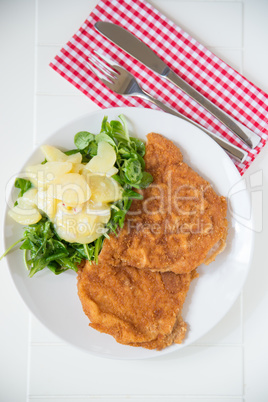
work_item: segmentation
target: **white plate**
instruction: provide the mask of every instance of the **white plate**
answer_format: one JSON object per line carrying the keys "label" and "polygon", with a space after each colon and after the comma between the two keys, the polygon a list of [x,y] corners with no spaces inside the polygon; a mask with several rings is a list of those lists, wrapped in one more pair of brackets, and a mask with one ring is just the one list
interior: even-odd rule
{"label": "white plate", "polygon": [[[243,224],[239,223],[241,215],[246,218],[250,207],[249,196],[246,191],[242,191],[237,183],[241,182],[241,178],[232,161],[216,143],[196,127],[176,117],[156,110],[137,108],[112,108],[91,113],[71,122],[48,138],[45,143],[70,149],[74,147],[73,138],[77,132],[85,130],[95,133],[99,132],[102,119],[106,115],[111,119],[123,113],[127,118],[131,135],[146,139],[146,134],[153,131],[164,135],[180,147],[187,163],[212,183],[218,193],[227,197],[232,193],[228,201],[229,230],[226,249],[208,266],[200,266],[198,270],[200,277],[192,283],[183,310],[183,318],[188,324],[187,336],[181,345],[173,345],[161,351],[151,351],[146,349],[126,346],[116,343],[113,337],[98,332],[88,326],[88,319],[83,312],[77,294],[76,275],[72,270],[57,276],[45,269],[30,279],[22,261],[22,252],[18,249],[7,256],[10,272],[17,290],[32,313],[50,330],[62,339],[83,350],[104,357],[127,359],[140,359],[158,356],[178,350],[196,341],[219,322],[237,299],[247,275],[250,263],[253,245],[253,232],[248,227],[252,221],[243,218]],[[4,230],[5,246],[6,248],[19,238],[22,228],[11,220],[6,213]],[[42,161],[41,151],[37,150],[26,161],[25,166]]]}

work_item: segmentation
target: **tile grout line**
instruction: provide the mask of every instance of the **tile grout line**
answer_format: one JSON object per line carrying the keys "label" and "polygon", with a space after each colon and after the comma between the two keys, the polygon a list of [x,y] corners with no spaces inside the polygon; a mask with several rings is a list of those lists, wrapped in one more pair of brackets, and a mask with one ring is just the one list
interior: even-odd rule
{"label": "tile grout line", "polygon": [[222,400],[222,398],[230,399],[235,400],[233,399],[241,400],[241,396],[235,395],[201,394],[196,395],[194,394],[158,394],[139,394],[128,396],[130,395],[118,394],[79,394],[67,395],[63,394],[55,395],[39,395],[31,394],[29,401],[33,399],[42,401],[43,400],[47,401],[51,399],[53,401],[58,399],[60,400],[64,399],[68,402],[69,398],[72,402],[75,398],[76,401],[83,400],[86,398],[97,398],[100,402],[103,398],[106,402],[107,399],[119,401],[121,400],[125,401],[127,397],[127,399],[131,402],[131,400],[137,400],[142,398],[142,400],[146,399],[149,401],[156,400],[152,398],[165,398],[165,400],[174,400],[174,398],[184,398],[184,400],[195,398],[195,400],[201,402],[205,400],[210,400],[213,402],[217,401],[217,399]]}
{"label": "tile grout line", "polygon": [[74,97],[85,98],[85,95],[81,92],[77,93],[61,93],[43,92],[39,92],[37,91],[35,95],[36,95],[36,97],[40,96],[49,97],[47,96],[56,97]]}
{"label": "tile grout line", "polygon": [[115,399],[116,401],[120,401],[120,399],[124,400],[127,398],[131,402],[131,400],[136,400],[142,398],[146,398],[148,401],[155,397],[160,398],[164,398],[172,400],[176,398],[192,399],[193,397],[198,400],[202,401],[204,398],[209,399],[213,402],[217,399],[228,398],[241,400],[241,396],[237,395],[227,394],[229,395],[221,394],[222,395],[216,394],[185,394],[136,394],[131,396],[123,394],[77,394],[67,395],[63,394],[53,395],[54,394],[48,395],[44,395],[46,394],[40,395],[41,394],[36,395],[34,394],[30,395],[30,399],[38,399],[43,400],[43,399],[47,400],[51,399],[55,400],[56,399],[62,399],[64,398],[67,402],[70,398],[73,402],[73,397],[77,400],[88,398],[96,397],[101,401],[104,397],[105,401],[107,398]]}
{"label": "tile grout line", "polygon": [[29,312],[28,331],[28,340],[27,367],[27,375],[26,394],[27,402],[29,402],[30,398],[30,379],[31,363],[30,365],[31,359],[31,353],[32,341],[31,343],[32,335],[32,316],[30,312]]}
{"label": "tile grout line", "polygon": [[[34,80],[33,95],[32,93],[33,99],[33,120],[32,124],[33,134],[33,148],[35,148],[37,142],[36,133],[37,122],[36,117],[37,106],[36,103],[37,78],[37,65],[38,67],[37,58],[37,47],[36,45],[37,41],[38,17],[37,19],[38,13],[37,11],[38,7],[38,0],[34,0],[34,16],[35,20],[34,27]],[[31,371],[32,339],[32,316],[29,312],[28,336],[28,342],[27,365],[27,375],[26,394],[27,402],[29,402],[30,398],[30,379],[31,381],[30,375]]]}
{"label": "tile grout line", "polygon": [[241,296],[241,330],[242,354],[242,377],[242,394],[243,402],[245,402],[246,398],[245,400],[245,354],[244,335],[244,294],[242,289]]}
{"label": "tile grout line", "polygon": [[37,135],[36,131],[37,127],[37,101],[36,97],[37,89],[37,78],[38,58],[38,45],[37,47],[38,39],[38,0],[35,0],[35,31],[34,36],[35,34],[34,47],[34,62],[35,66],[34,71],[34,94],[33,92],[34,100],[34,109],[33,114],[34,112],[33,121],[33,146],[35,147],[37,143]]}
{"label": "tile grout line", "polygon": [[[189,345],[187,345],[187,348],[194,348],[192,349],[201,348],[235,348],[242,349],[243,351],[243,346],[241,342],[239,343],[214,343],[200,344],[196,343]],[[45,341],[38,342],[36,341],[31,341],[31,347],[34,348],[42,347],[47,348],[52,348],[56,347],[63,348],[68,347],[66,348],[70,348],[74,347],[67,342]],[[162,357],[162,355],[160,356],[155,356],[155,358]],[[91,356],[90,351],[87,355]],[[176,352],[180,352],[179,348]],[[180,349],[183,350],[184,348]]]}

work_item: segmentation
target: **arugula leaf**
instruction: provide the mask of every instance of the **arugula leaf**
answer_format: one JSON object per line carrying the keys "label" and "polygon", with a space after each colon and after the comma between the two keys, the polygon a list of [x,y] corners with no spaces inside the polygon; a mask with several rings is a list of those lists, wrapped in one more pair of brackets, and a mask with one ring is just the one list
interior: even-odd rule
{"label": "arugula leaf", "polygon": [[95,245],[94,255],[94,259],[96,263],[97,265],[98,263],[98,256],[102,248],[103,243],[104,239],[104,236],[102,236],[97,239],[96,238]]}
{"label": "arugula leaf", "polygon": [[[18,198],[22,197],[25,192],[29,190],[32,186],[32,183],[28,180],[21,178],[16,178],[14,186],[19,189],[20,189],[20,191],[18,195]],[[14,205],[17,205],[17,201],[16,201]]]}
{"label": "arugula leaf", "polygon": [[23,241],[23,238],[20,239],[15,242],[9,247],[7,248],[0,258],[0,261],[13,249],[16,245]]}
{"label": "arugula leaf", "polygon": [[138,154],[142,157],[145,155],[145,146],[144,142],[143,142],[139,139],[132,137],[130,137],[131,143],[131,144]]}
{"label": "arugula leaf", "polygon": [[94,135],[86,131],[81,131],[76,134],[74,138],[74,142],[76,146],[79,150],[82,150],[86,148],[94,139]]}
{"label": "arugula leaf", "polygon": [[69,150],[64,152],[64,154],[66,154],[68,156],[78,153],[79,153],[79,149],[72,149],[74,150]]}
{"label": "arugula leaf", "polygon": [[143,175],[139,185],[140,185],[140,188],[147,188],[153,181],[153,176],[148,172],[143,172],[143,174],[141,175]]}
{"label": "arugula leaf", "polygon": [[117,125],[117,130],[119,133],[121,132],[124,138],[125,137],[127,140],[129,144],[130,141],[128,129],[127,123],[124,115],[120,114],[119,117],[122,123],[121,125],[117,123],[121,123],[118,121],[112,121],[111,124],[113,124]]}
{"label": "arugula leaf", "polygon": [[75,246],[62,240],[58,240],[58,236],[55,231],[53,224],[49,221],[47,217],[43,217],[38,223],[27,226],[24,232],[23,239],[24,240],[20,248],[29,253],[29,258],[26,257],[25,261],[28,269],[29,269],[29,276],[32,277],[37,272],[42,270],[47,267],[56,274],[62,273],[67,269],[71,269],[77,271],[77,265],[81,262],[84,257],[77,251]]}
{"label": "arugula leaf", "polygon": [[57,262],[55,261],[50,262],[47,266],[47,268],[49,268],[55,275],[59,275],[61,273],[65,272],[67,269],[62,268],[61,265]]}
{"label": "arugula leaf", "polygon": [[140,164],[139,160],[138,160],[134,158],[130,158],[125,161],[124,164],[123,168],[122,168],[125,173],[125,177],[126,177],[128,183],[133,184],[139,184],[143,176],[141,164]]}
{"label": "arugula leaf", "polygon": [[136,192],[131,189],[126,189],[125,191],[124,189],[123,196],[124,198],[135,199],[137,199],[142,200],[143,198],[142,194]]}
{"label": "arugula leaf", "polygon": [[87,150],[87,152],[84,156],[88,162],[93,156],[97,155],[98,146],[96,142],[94,141],[95,142],[91,142]]}
{"label": "arugula leaf", "polygon": [[101,133],[95,136],[95,140],[97,144],[102,141],[104,141],[115,147],[116,145],[113,139],[107,134],[103,132],[101,132]]}
{"label": "arugula leaf", "polygon": [[108,116],[105,116],[102,121],[101,125],[101,129],[100,132],[109,132],[110,130],[110,124],[108,122]]}

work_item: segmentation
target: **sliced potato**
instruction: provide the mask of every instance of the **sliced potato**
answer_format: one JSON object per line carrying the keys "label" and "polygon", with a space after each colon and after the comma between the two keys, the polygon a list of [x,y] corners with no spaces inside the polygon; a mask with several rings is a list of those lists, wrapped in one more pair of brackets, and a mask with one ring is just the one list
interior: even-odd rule
{"label": "sliced potato", "polygon": [[105,225],[106,224],[109,222],[111,215],[111,210],[110,213],[106,215],[99,215],[98,218],[98,222],[99,222]]}
{"label": "sliced potato", "polygon": [[89,200],[86,204],[85,209],[87,214],[97,215],[98,217],[98,221],[105,224],[110,220],[111,214],[111,209],[109,205],[104,203],[95,203],[91,200]]}
{"label": "sliced potato", "polygon": [[118,200],[122,198],[122,194],[123,190],[121,186],[112,178],[104,175],[92,174],[87,174],[87,182],[90,188],[91,192],[91,200],[96,203],[104,203],[113,202]]}
{"label": "sliced potato", "polygon": [[77,152],[79,153],[76,153],[72,155],[67,156],[67,160],[65,161],[69,162],[79,164],[82,162],[82,157],[81,153]]}
{"label": "sliced potato", "polygon": [[48,162],[66,162],[77,163],[81,163],[82,159],[82,155],[79,152],[75,154],[69,156],[55,147],[50,145],[44,145],[40,147],[45,157]]}
{"label": "sliced potato", "polygon": [[37,190],[32,188],[25,192],[22,197],[19,197],[17,201],[18,205],[14,207],[9,210],[9,215],[17,222],[24,225],[28,225],[33,224],[38,222],[42,217],[40,213],[37,208]]}
{"label": "sliced potato", "polygon": [[109,177],[114,175],[118,173],[118,169],[114,166],[106,172],[106,175],[109,176]]}
{"label": "sliced potato", "polygon": [[48,189],[45,191],[39,190],[37,194],[37,207],[47,215],[52,222],[56,214],[57,206],[57,205],[59,201],[53,197],[53,188],[51,184]]}
{"label": "sliced potato", "polygon": [[80,163],[73,163],[73,167],[70,173],[77,173],[82,174],[83,170],[85,167],[85,165]]}
{"label": "sliced potato", "polygon": [[65,162],[67,158],[67,155],[66,155],[61,151],[55,147],[50,145],[42,145],[40,148],[45,157],[48,162],[56,161],[61,162]]}
{"label": "sliced potato", "polygon": [[83,244],[89,243],[101,236],[102,232],[98,233],[99,227],[97,226],[101,226],[102,231],[104,226],[98,220],[98,215],[87,214],[84,209],[74,209],[68,208],[62,203],[58,203],[57,211],[54,222],[56,231],[60,237],[69,242],[77,242]]}
{"label": "sliced potato", "polygon": [[90,234],[86,235],[82,234],[77,236],[77,242],[81,244],[88,244],[92,242],[101,236],[107,231],[104,227],[104,224],[97,219],[94,226],[94,231]]}
{"label": "sliced potato", "polygon": [[84,177],[77,173],[67,173],[57,178],[53,181],[54,191],[54,198],[60,200],[68,206],[72,207],[76,207],[81,204],[89,200],[91,193],[90,189]]}
{"label": "sliced potato", "polygon": [[31,188],[25,192],[22,197],[19,197],[17,201],[20,207],[25,209],[29,209],[33,207],[36,207],[37,203],[37,189],[33,188]]}
{"label": "sliced potato", "polygon": [[55,178],[71,171],[72,167],[73,167],[71,162],[48,162],[44,164],[39,164],[26,167],[26,175],[36,188],[40,189],[44,189],[48,183],[55,179]]}
{"label": "sliced potato", "polygon": [[105,173],[107,172],[113,167],[116,160],[116,154],[114,148],[108,143],[104,141],[101,141],[100,143],[99,141],[97,155],[92,158],[85,166],[85,168],[91,172],[101,173]]}
{"label": "sliced potato", "polygon": [[42,217],[40,213],[37,208],[24,209],[19,205],[17,205],[9,210],[8,212],[9,216],[17,222],[23,225],[30,225],[38,222]]}

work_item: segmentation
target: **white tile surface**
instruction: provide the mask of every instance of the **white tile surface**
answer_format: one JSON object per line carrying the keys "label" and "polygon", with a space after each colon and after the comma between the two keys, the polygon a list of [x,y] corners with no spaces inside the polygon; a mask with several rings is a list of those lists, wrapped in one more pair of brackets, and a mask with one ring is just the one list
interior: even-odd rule
{"label": "white tile surface", "polygon": [[[78,117],[91,111],[97,110],[98,108],[91,100],[84,96],[76,89],[77,95],[64,96],[62,95],[55,96],[51,95],[44,96],[40,95],[36,95],[36,111],[35,144],[39,144],[45,140],[50,135],[59,128],[68,122]],[[72,86],[68,82],[66,86]],[[63,78],[59,77],[60,81]]]}
{"label": "white tile surface", "polygon": [[267,72],[268,66],[267,58],[263,55],[267,55],[268,31],[267,26],[268,2],[265,0],[261,0],[257,2],[250,0],[245,0],[244,9],[244,41],[243,39],[244,47],[244,69],[243,74],[255,84],[267,91],[268,85],[268,76]]}
{"label": "white tile surface", "polygon": [[61,49],[61,45],[50,46],[48,45],[38,45],[37,60],[37,72],[38,70],[36,85],[36,91],[38,95],[50,94],[51,95],[77,95],[81,94],[72,84],[66,85],[66,80],[54,71],[49,65],[51,61],[59,51]]}
{"label": "white tile surface", "polygon": [[37,40],[37,44],[57,44],[64,45],[78,29],[98,2],[97,0],[79,0],[79,2],[72,0],[36,0],[37,8],[37,27],[38,25]]}
{"label": "white tile surface", "polygon": [[[51,333],[32,317],[29,321],[28,311],[18,296],[10,279],[5,261],[0,262],[0,402],[19,402],[24,401],[39,402],[134,401],[223,402],[266,402],[268,398],[268,384],[266,378],[268,366],[268,323],[266,319],[268,306],[268,283],[266,258],[268,217],[265,207],[263,213],[263,231],[258,233],[252,267],[242,295],[220,323],[194,345],[173,354],[145,361],[118,361],[99,358],[85,354],[67,345]],[[89,111],[97,110],[97,106],[48,67],[49,62],[61,47],[74,33],[96,4],[97,0],[2,0],[0,4],[0,48],[1,52],[0,77],[0,134],[2,154],[0,182],[2,193],[10,176],[16,172],[33,146],[41,143],[58,128],[70,120]],[[268,36],[267,20],[268,10],[268,1],[264,0],[198,0],[192,1],[170,0],[149,0],[159,9],[233,67],[268,92],[268,54],[267,50]],[[268,149],[265,148],[246,174],[246,178],[259,170],[263,170],[263,206],[268,205],[267,195],[268,181]],[[0,196],[0,207],[3,212],[5,201]]]}
{"label": "white tile surface", "polygon": [[196,1],[156,0],[148,1],[192,36],[198,39],[204,46],[223,47],[227,47],[234,48],[241,47],[242,41],[242,3],[226,2],[202,1],[194,2]]}
{"label": "white tile surface", "polygon": [[[1,165],[0,184],[1,188],[0,207],[1,213],[0,217],[2,226],[5,204],[5,192],[6,184],[12,175],[19,171],[21,165],[24,161],[25,157],[32,149],[34,85],[34,3],[30,0],[22,2],[0,1],[0,46],[1,52],[0,75],[0,117]],[[0,272],[0,402],[18,402],[25,401],[27,396],[28,368],[29,323],[29,314],[21,299],[15,289],[8,271],[6,261],[1,261]],[[4,252],[1,233],[0,254]]]}
{"label": "white tile surface", "polygon": [[46,344],[50,343],[57,344],[55,343],[61,344],[63,343],[61,339],[56,336],[34,317],[31,317],[31,343],[34,344]]}
{"label": "white tile surface", "polygon": [[[204,348],[197,346],[190,347],[167,357],[150,359],[145,361],[125,361],[105,359],[88,355],[65,345],[40,346],[33,345],[31,349],[31,372],[30,395],[76,395],[79,389],[79,395],[116,395],[120,396],[133,395],[145,395],[149,396],[166,395],[214,395],[237,396],[241,395],[243,385],[242,370],[241,347],[223,347],[213,346]],[[232,360],[232,365],[228,364]],[[50,366],[50,370],[45,369]],[[49,389],[46,384],[50,384]],[[61,373],[60,377],[57,373]]]}

